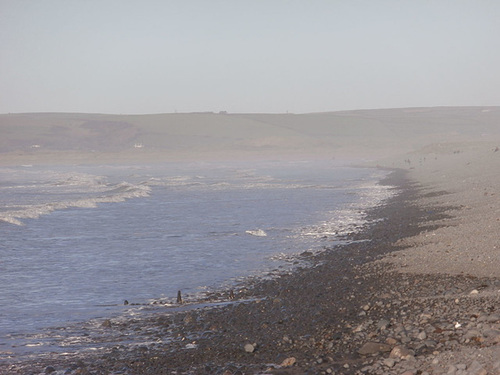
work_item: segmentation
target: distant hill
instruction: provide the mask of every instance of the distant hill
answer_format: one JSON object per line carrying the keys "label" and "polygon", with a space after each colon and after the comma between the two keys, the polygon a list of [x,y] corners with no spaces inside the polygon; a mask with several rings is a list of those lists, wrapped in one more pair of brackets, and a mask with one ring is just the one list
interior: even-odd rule
{"label": "distant hill", "polygon": [[80,154],[82,156],[89,154],[109,156],[115,154],[132,158],[136,155],[166,155],[199,159],[215,155],[228,157],[242,155],[265,155],[272,156],[315,155],[319,157],[372,157],[407,152],[434,143],[495,138],[500,137],[500,107],[437,107],[429,108],[382,109],[303,114],[247,114],[207,113],[128,115],[114,115],[67,113],[33,113],[0,115],[0,158],[15,155]]}

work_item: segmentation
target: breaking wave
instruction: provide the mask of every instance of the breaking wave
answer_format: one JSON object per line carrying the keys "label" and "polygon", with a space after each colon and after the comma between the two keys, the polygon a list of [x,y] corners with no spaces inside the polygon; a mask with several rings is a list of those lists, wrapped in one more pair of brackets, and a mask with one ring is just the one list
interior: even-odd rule
{"label": "breaking wave", "polygon": [[[23,220],[30,219],[36,219],[43,215],[49,214],[54,211],[72,208],[93,208],[102,203],[122,202],[129,199],[149,196],[151,190],[149,186],[125,182],[115,183],[108,183],[104,177],[81,173],[65,173],[45,172],[42,179],[38,174],[36,182],[30,181],[23,181],[17,184],[9,183],[0,187],[3,197],[2,207],[0,207],[0,221],[16,225],[23,225]],[[15,198],[9,199],[9,194],[15,191]]]}

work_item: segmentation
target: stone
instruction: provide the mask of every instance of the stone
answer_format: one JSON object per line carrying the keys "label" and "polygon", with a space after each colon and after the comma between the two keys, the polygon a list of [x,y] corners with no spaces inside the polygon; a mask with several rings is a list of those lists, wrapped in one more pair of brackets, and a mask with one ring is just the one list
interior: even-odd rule
{"label": "stone", "polygon": [[489,315],[485,314],[483,314],[479,316],[478,315],[477,322],[483,322],[487,321]]}
{"label": "stone", "polygon": [[390,368],[394,367],[394,366],[396,362],[394,358],[387,358],[383,360],[384,365]]}
{"label": "stone", "polygon": [[498,314],[492,314],[488,316],[487,319],[488,322],[493,323],[500,321],[500,315]]}
{"label": "stone", "polygon": [[293,366],[296,362],[296,358],[294,357],[289,357],[289,358],[284,359],[280,366],[283,367],[289,367]]}
{"label": "stone", "polygon": [[255,346],[252,344],[248,343],[244,345],[244,348],[245,352],[249,353],[253,353],[255,350]]}
{"label": "stone", "polygon": [[366,342],[358,351],[358,353],[362,355],[369,355],[378,353],[383,352],[387,352],[391,351],[391,346],[387,344],[380,343],[374,342]]}
{"label": "stone", "polygon": [[410,350],[403,346],[395,346],[391,351],[389,355],[390,358],[395,358],[406,359],[412,356],[413,354]]}
{"label": "stone", "polygon": [[353,331],[354,333],[358,333],[364,330],[364,324],[360,324],[360,325],[356,327]]}
{"label": "stone", "polygon": [[492,368],[491,375],[500,375],[500,360],[493,363]]}
{"label": "stone", "polygon": [[102,324],[101,326],[104,328],[111,328],[112,325],[110,320],[108,319],[106,319]]}
{"label": "stone", "polygon": [[468,368],[467,371],[469,375],[487,375],[487,371],[484,368],[477,360],[474,360]]}
{"label": "stone", "polygon": [[57,371],[56,370],[55,368],[51,366],[47,366],[44,371],[45,374],[49,374]]}
{"label": "stone", "polygon": [[427,337],[427,335],[425,331],[423,331],[419,333],[418,332],[417,339],[421,340],[425,340]]}
{"label": "stone", "polygon": [[76,364],[72,364],[65,370],[64,374],[73,374],[74,372],[78,367]]}
{"label": "stone", "polygon": [[468,331],[467,331],[465,335],[464,336],[465,339],[471,339],[477,337],[482,337],[481,333],[477,330],[472,329]]}
{"label": "stone", "polygon": [[430,348],[434,348],[437,344],[436,341],[432,340],[424,340],[423,343],[426,347]]}
{"label": "stone", "polygon": [[484,338],[485,337],[491,340],[498,342],[497,340],[500,339],[500,331],[493,329],[490,329],[483,331]]}
{"label": "stone", "polygon": [[386,342],[387,344],[392,346],[396,344],[397,342],[397,340],[391,337],[388,337],[386,340]]}
{"label": "stone", "polygon": [[385,319],[381,319],[377,324],[377,328],[380,330],[385,330],[390,324],[390,322],[389,321]]}

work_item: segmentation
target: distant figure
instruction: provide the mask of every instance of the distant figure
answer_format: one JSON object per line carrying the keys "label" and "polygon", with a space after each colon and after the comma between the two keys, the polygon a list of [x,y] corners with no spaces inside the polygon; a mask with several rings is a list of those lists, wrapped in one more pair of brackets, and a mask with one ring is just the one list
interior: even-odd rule
{"label": "distant figure", "polygon": [[124,305],[128,305],[129,304],[128,300],[124,300]]}

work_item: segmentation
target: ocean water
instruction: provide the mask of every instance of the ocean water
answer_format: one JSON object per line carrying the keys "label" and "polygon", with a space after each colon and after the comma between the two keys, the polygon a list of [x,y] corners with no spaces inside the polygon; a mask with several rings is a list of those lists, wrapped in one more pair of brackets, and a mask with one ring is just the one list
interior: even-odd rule
{"label": "ocean water", "polygon": [[393,194],[392,190],[378,183],[387,172],[370,169],[342,167],[331,163],[295,162],[254,163],[217,163],[166,164],[161,166],[31,167],[0,168],[0,359],[44,348],[38,340],[46,330],[95,319],[103,319],[131,312],[155,301],[174,301],[178,290],[188,299],[210,290],[234,284],[249,276],[260,275],[275,269],[286,270],[293,266],[293,255],[306,251],[319,251],[338,242],[342,235],[359,229],[365,222],[365,210],[382,203]]}

